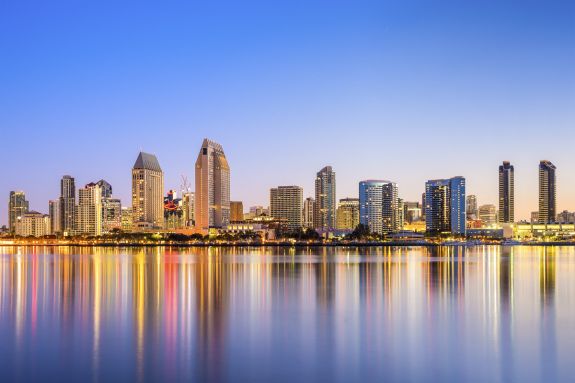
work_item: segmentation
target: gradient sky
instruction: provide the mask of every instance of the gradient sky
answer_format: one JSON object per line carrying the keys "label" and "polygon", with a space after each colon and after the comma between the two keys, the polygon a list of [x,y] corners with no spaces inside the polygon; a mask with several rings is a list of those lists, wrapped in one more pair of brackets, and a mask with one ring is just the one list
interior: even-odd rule
{"label": "gradient sky", "polygon": [[193,180],[195,158],[204,136],[222,143],[232,170],[232,200],[243,200],[245,207],[269,204],[269,187],[286,184],[303,185],[305,196],[312,195],[315,172],[330,164],[337,173],[338,198],[357,195],[358,181],[369,177],[395,180],[404,200],[419,200],[427,179],[462,175],[468,179],[467,194],[477,194],[480,204],[497,202],[497,166],[505,159],[516,165],[516,217],[525,219],[537,206],[537,166],[540,159],[550,159],[558,168],[558,209],[575,209],[575,1],[534,1],[409,1],[164,1],[45,1],[5,0],[0,2],[0,158],[2,165],[0,191],[6,202],[0,204],[0,224],[7,224],[7,205],[9,190],[26,190],[32,209],[47,213],[48,200],[59,196],[59,178],[66,173],[76,177],[78,185],[105,178],[125,205],[130,205],[131,168],[140,149],[156,154],[165,172],[166,189],[179,189],[181,173]]}

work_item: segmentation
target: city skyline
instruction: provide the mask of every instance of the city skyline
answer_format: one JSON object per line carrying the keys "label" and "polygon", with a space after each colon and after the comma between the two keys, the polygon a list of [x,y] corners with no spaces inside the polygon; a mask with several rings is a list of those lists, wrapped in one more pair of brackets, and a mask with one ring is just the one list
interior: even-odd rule
{"label": "city skyline", "polygon": [[[193,179],[196,143],[207,136],[222,144],[233,167],[231,199],[244,201],[244,206],[267,204],[269,189],[276,185],[302,185],[305,197],[313,197],[314,172],[328,164],[338,171],[338,198],[354,197],[360,179],[394,179],[405,201],[418,201],[427,180],[452,174],[466,177],[468,193],[478,195],[478,204],[498,204],[497,167],[506,160],[515,166],[515,219],[528,219],[531,211],[538,211],[538,161],[545,159],[557,165],[557,211],[575,210],[575,173],[568,171],[575,160],[571,147],[575,139],[575,61],[573,23],[574,3],[558,1],[520,3],[500,2],[487,5],[444,1],[403,3],[342,2],[326,8],[312,2],[281,4],[251,1],[218,9],[215,5],[129,6],[102,1],[85,9],[11,3],[0,6],[0,33],[11,38],[0,40],[5,59],[0,64],[2,139],[0,143],[0,158],[6,165],[0,183],[0,193],[24,189],[33,210],[47,212],[47,201],[59,197],[58,181],[65,173],[74,176],[79,186],[105,177],[115,188],[115,196],[125,202],[130,200],[129,166],[140,150],[157,154],[165,171],[165,188],[178,190],[182,173]],[[0,224],[7,225],[7,205],[0,204]],[[74,19],[74,34],[65,27]],[[429,151],[440,149],[441,155],[429,155]],[[86,151],[106,154],[86,156]],[[107,20],[105,29],[99,20]]]}
{"label": "city skyline", "polygon": [[[26,197],[26,201],[29,205],[29,211],[37,211],[47,215],[51,207],[51,203],[53,199],[58,199],[58,197],[53,198],[45,201],[45,208],[43,209],[41,205],[34,201],[32,201],[29,195],[34,193],[27,190],[19,189],[15,188],[6,192],[8,194],[15,192],[24,192]],[[268,188],[266,199],[263,201],[256,201],[253,203],[246,203],[245,201],[250,199],[248,198],[243,200],[238,198],[242,202],[245,212],[252,206],[266,206],[266,201],[269,209],[269,190]],[[297,184],[297,186],[302,187],[304,199],[309,198],[314,198],[315,190],[315,184],[317,179],[317,175],[312,181],[312,186],[307,188]],[[338,193],[336,195],[336,201],[347,198],[358,198],[357,187],[362,181],[358,180],[355,186],[355,195],[352,191],[350,194],[342,195]],[[515,222],[524,221],[530,221],[532,213],[539,211],[538,201],[536,201],[534,209],[526,213],[525,217],[515,218]],[[164,184],[164,190],[162,196],[172,190],[176,191],[181,198],[182,194],[182,190],[180,190],[182,180],[180,179],[180,187],[172,187],[172,185]],[[487,201],[480,195],[477,196],[477,206],[488,205],[493,205],[497,206],[497,201]],[[555,216],[564,211],[570,211],[575,209],[575,204],[573,208],[571,206],[561,207],[560,202],[558,202],[555,211]],[[125,199],[118,197],[119,194],[114,193],[114,197],[122,201],[122,207],[132,207],[129,202],[132,202],[132,196]],[[403,190],[400,184],[396,183],[399,188],[398,196],[404,201],[407,202],[418,201],[417,198],[410,199],[404,197]],[[8,210],[6,205],[6,217],[0,220],[0,226],[6,225],[8,228],[8,223],[4,224],[2,220],[8,221]],[[76,177],[70,175],[66,175],[61,179],[67,179],[68,176],[74,183]],[[556,184],[560,185],[559,180],[561,176],[561,169],[557,169],[559,175],[556,180]],[[540,162],[553,162],[546,160],[541,160],[536,168],[539,177]],[[560,186],[557,186],[558,191],[557,194],[557,201],[560,201],[559,195],[561,194]],[[469,191],[467,186],[467,196],[473,196],[477,195]],[[430,178],[424,181],[424,185],[423,190],[425,190],[425,184],[432,179]],[[515,204],[517,211],[525,210]],[[110,188],[111,186],[102,178],[99,183],[105,182]],[[139,158],[142,154],[149,155],[147,153],[139,152]],[[207,138],[202,139],[204,145],[205,145]],[[534,191],[538,195],[539,191],[538,189]],[[107,175],[100,175],[105,179]],[[230,187],[233,191],[233,182]],[[521,195],[521,191],[515,193]],[[466,178],[466,183],[468,183],[466,175],[464,178]],[[61,211],[61,200],[59,208]],[[495,195],[500,191],[496,190]],[[92,182],[90,181],[85,183],[88,184]],[[130,189],[133,187],[130,183]],[[61,190],[62,186],[63,185],[59,185]],[[150,155],[155,158],[155,155]],[[331,166],[326,166],[331,169]],[[311,171],[312,175],[315,172]],[[60,179],[60,184],[63,182]],[[80,185],[84,184],[83,181]],[[508,161],[502,161],[506,163]],[[498,176],[496,176],[498,182]],[[210,142],[214,142],[209,140],[208,140]],[[216,143],[216,145],[220,145]],[[115,186],[115,190],[117,190]]]}

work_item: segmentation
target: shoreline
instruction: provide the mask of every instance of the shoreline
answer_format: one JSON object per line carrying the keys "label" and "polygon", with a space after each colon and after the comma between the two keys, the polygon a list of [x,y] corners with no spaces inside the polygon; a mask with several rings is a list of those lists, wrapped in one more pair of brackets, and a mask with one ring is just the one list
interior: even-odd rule
{"label": "shoreline", "polygon": [[235,243],[211,243],[207,242],[189,243],[179,243],[175,242],[163,243],[87,243],[77,242],[55,243],[0,243],[0,247],[91,247],[124,248],[131,247],[135,248],[140,247],[147,247],[151,248],[160,247],[185,248],[232,247],[246,248],[263,247],[292,247],[297,248],[326,247],[457,247],[496,246],[510,247],[523,246],[542,246],[546,247],[557,246],[567,247],[571,246],[575,246],[575,242],[519,242],[515,243],[489,242],[482,243],[473,241],[467,242],[451,242],[441,243],[425,242],[360,242],[338,243],[277,242],[263,243],[247,243],[243,242]]}

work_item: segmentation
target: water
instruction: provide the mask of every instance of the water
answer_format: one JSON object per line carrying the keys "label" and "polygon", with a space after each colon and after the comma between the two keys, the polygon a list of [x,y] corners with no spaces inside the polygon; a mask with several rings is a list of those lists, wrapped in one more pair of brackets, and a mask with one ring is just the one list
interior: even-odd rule
{"label": "water", "polygon": [[146,248],[137,249],[42,247],[0,248],[0,381],[103,381],[170,381],[306,382],[310,381],[463,382],[550,382],[575,380],[575,247],[509,247],[487,246],[468,248],[231,248],[190,249]]}

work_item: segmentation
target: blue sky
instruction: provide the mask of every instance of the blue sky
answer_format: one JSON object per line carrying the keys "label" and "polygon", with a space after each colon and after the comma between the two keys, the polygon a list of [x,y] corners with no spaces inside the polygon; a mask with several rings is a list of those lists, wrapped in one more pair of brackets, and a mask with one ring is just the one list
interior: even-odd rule
{"label": "blue sky", "polygon": [[[109,181],[126,206],[130,203],[130,170],[140,149],[157,154],[166,175],[166,189],[179,188],[181,173],[193,180],[194,161],[204,136],[222,143],[232,168],[232,197],[247,205],[268,205],[269,188],[282,184],[302,185],[306,196],[312,194],[315,171],[332,164],[338,176],[338,198],[357,195],[358,181],[367,178],[391,179],[398,182],[401,196],[410,201],[419,199],[427,179],[464,175],[468,181],[468,194],[477,194],[480,204],[497,202],[497,168],[502,160],[510,160],[516,168],[516,215],[523,219],[537,207],[537,161],[548,158],[558,166],[558,209],[575,210],[575,1],[540,1],[256,1],[226,2],[172,1],[168,2],[124,1],[0,1],[0,159],[3,163],[0,191],[7,198],[10,190],[26,190],[33,209],[47,212],[47,200],[58,197],[60,176],[73,174],[80,185],[103,178]],[[0,223],[7,223],[6,203],[0,205]]]}

